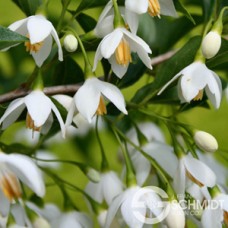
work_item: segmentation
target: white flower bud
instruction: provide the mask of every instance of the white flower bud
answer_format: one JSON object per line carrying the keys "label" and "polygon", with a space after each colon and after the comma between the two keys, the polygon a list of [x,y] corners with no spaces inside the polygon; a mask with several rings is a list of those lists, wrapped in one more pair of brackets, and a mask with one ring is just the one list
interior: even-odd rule
{"label": "white flower bud", "polygon": [[100,181],[101,177],[99,172],[92,168],[89,168],[87,172],[87,176],[92,182],[97,183]]}
{"label": "white flower bud", "polygon": [[167,211],[168,209],[167,215],[165,219],[166,222],[169,228],[184,228],[185,226],[185,214],[182,208],[178,202],[176,201],[172,201],[170,202],[169,202],[166,208]]}
{"label": "white flower bud", "polygon": [[33,225],[34,228],[41,228],[39,227],[46,228],[51,228],[50,224],[44,219],[44,218],[40,217],[36,219]]}
{"label": "white flower bud", "polygon": [[71,34],[65,36],[63,44],[65,49],[69,52],[73,52],[77,49],[78,45],[78,41],[75,36],[74,36]]}
{"label": "white flower bud", "polygon": [[107,210],[104,210],[100,212],[97,218],[99,223],[100,227],[103,227],[101,228],[105,227],[106,218],[107,216]]}
{"label": "white flower bud", "polygon": [[202,42],[202,52],[205,58],[209,59],[215,56],[218,52],[221,46],[221,36],[217,33],[219,32],[214,31],[210,31],[204,38]]}
{"label": "white flower bud", "polygon": [[202,131],[196,131],[194,135],[194,140],[197,146],[204,151],[209,152],[213,152],[217,150],[218,148],[218,144],[216,139],[210,134],[206,132]]}

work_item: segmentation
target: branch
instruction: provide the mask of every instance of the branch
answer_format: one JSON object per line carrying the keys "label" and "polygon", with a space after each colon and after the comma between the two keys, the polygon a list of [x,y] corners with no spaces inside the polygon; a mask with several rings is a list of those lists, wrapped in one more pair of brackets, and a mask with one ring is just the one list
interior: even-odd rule
{"label": "branch", "polygon": [[151,59],[151,65],[154,66],[152,65],[157,65],[167,60],[173,56],[176,52],[178,50],[173,50],[168,52],[167,52],[164,54],[158,56]]}
{"label": "branch", "polygon": [[[43,90],[43,92],[47,95],[52,95],[60,93],[60,94],[65,93],[63,94],[70,93],[74,93],[79,89],[81,85],[80,84],[76,84],[74,85],[63,85],[59,86],[45,87]],[[0,104],[11,101],[20,97],[21,97],[25,96],[31,92],[31,90],[27,90],[23,87],[21,87],[17,89],[10,92],[4,94],[0,96]]]}
{"label": "branch", "polygon": [[[62,85],[58,86],[46,87],[43,89],[43,91],[46,95],[63,94],[74,93],[80,88],[81,84],[75,84],[73,85]],[[31,92],[31,90],[27,90],[24,86],[21,86],[21,87],[15,90],[9,92],[2,95],[0,95],[0,104],[4,103],[9,102],[20,97],[21,97],[25,96]],[[151,59],[151,64],[153,65],[157,65],[167,60],[173,56],[176,52],[177,51],[170,51],[166,53],[158,56]]]}

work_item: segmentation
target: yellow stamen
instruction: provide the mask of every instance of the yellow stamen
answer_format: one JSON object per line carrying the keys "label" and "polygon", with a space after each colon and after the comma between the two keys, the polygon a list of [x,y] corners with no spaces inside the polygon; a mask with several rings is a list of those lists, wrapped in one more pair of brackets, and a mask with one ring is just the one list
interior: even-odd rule
{"label": "yellow stamen", "polygon": [[225,222],[226,227],[228,227],[228,212],[226,211],[225,210],[223,215],[224,219],[224,224]]}
{"label": "yellow stamen", "polygon": [[26,127],[33,130],[34,131],[38,131],[38,133],[41,129],[41,127],[38,127],[34,125],[34,121],[31,117],[29,113],[27,113],[26,120]]}
{"label": "yellow stamen", "polygon": [[127,65],[132,61],[131,57],[131,53],[129,43],[124,39],[123,38],[116,49],[115,54],[115,55],[117,63],[120,65],[126,66]]}
{"label": "yellow stamen", "polygon": [[198,94],[195,96],[196,97],[192,99],[195,101],[202,100],[203,96],[203,90],[199,90]]}
{"label": "yellow stamen", "polygon": [[190,180],[196,184],[201,187],[205,186],[204,185],[194,177],[186,170],[186,175]]}
{"label": "yellow stamen", "polygon": [[0,179],[0,187],[2,190],[5,196],[11,201],[14,199],[17,199],[21,197],[21,191],[20,184],[16,176],[12,173],[6,172]]}
{"label": "yellow stamen", "polygon": [[149,4],[148,8],[148,12],[152,17],[157,16],[160,18],[160,5],[158,0],[148,0]]}
{"label": "yellow stamen", "polygon": [[[31,44],[30,41],[26,41],[24,45],[25,45],[26,49],[26,51],[32,53],[30,52],[35,52],[36,53],[40,50],[43,45],[43,42],[39,42],[34,44]],[[26,36],[29,38],[29,35]]]}
{"label": "yellow stamen", "polygon": [[101,95],[100,100],[96,113],[98,115],[102,115],[107,114],[107,110],[105,105],[103,97]]}

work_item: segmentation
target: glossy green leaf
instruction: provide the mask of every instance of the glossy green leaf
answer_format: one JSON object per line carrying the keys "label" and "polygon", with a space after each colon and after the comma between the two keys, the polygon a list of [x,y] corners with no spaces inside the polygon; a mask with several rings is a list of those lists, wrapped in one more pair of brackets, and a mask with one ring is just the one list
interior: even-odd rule
{"label": "glossy green leaf", "polygon": [[77,14],[82,11],[87,9],[97,7],[106,5],[108,2],[108,0],[98,0],[100,1],[94,0],[82,0],[75,13],[76,14]]}
{"label": "glossy green leaf", "polygon": [[150,100],[150,99],[156,95],[159,89],[169,81],[180,71],[185,67],[192,63],[194,59],[196,53],[200,45],[201,39],[201,37],[194,37],[185,44],[175,55],[165,62],[159,66],[155,79],[153,82],[141,88],[135,95],[132,100],[132,101],[137,103]]}
{"label": "glossy green leaf", "polygon": [[77,22],[78,22],[85,32],[88,32],[94,29],[96,25],[97,21],[96,23],[96,20],[89,16],[83,13],[79,14],[76,18]]}
{"label": "glossy green leaf", "polygon": [[196,23],[192,16],[191,15],[182,3],[178,0],[174,1],[174,2],[176,10],[184,14],[186,18],[187,18],[195,25]]}
{"label": "glossy green leaf", "polygon": [[14,3],[28,16],[34,15],[36,12],[38,8],[42,3],[42,0],[13,0]]}
{"label": "glossy green leaf", "polygon": [[209,21],[212,15],[213,11],[216,1],[217,0],[205,0],[201,1],[203,2],[203,10],[204,20],[205,22]]}
{"label": "glossy green leaf", "polygon": [[11,46],[19,44],[26,41],[27,40],[29,39],[17,33],[12,31],[7,28],[0,26],[0,50],[3,49],[7,48]]}

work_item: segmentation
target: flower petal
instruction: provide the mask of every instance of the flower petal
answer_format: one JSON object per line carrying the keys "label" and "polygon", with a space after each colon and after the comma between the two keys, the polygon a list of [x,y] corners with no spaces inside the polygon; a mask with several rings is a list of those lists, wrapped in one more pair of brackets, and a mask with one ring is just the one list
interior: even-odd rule
{"label": "flower petal", "polygon": [[4,123],[3,124],[2,128],[4,129],[8,127],[11,124],[19,117],[25,106],[23,103],[24,103],[24,98],[19,98],[10,103],[10,104],[6,110],[4,114],[1,118],[0,120],[0,124]]}
{"label": "flower petal", "polygon": [[103,57],[101,52],[101,48],[102,42],[99,43],[101,44],[99,44],[95,54],[93,67],[92,71],[95,71],[97,67],[98,61],[100,61]]}
{"label": "flower petal", "polygon": [[63,53],[61,44],[57,33],[54,27],[53,26],[52,24],[52,29],[51,34],[53,37],[58,47],[58,59],[59,61],[63,61]]}
{"label": "flower petal", "polygon": [[148,8],[148,0],[126,0],[125,3],[126,8],[129,10],[134,12],[138,14],[142,14],[147,12]]}
{"label": "flower petal", "polygon": [[70,108],[68,111],[68,112],[65,124],[66,127],[70,126],[73,120],[75,112],[76,112],[76,105],[74,100],[72,100]]}
{"label": "flower petal", "polygon": [[216,183],[216,177],[213,171],[207,166],[202,162],[198,160],[195,158],[188,156],[186,156],[183,158],[184,164],[188,172],[197,180],[204,185],[208,187],[213,187]]}
{"label": "flower petal", "polygon": [[41,67],[44,61],[46,60],[50,53],[52,48],[52,38],[49,34],[49,36],[47,36],[43,42],[43,44],[41,48],[38,52],[31,52],[32,55],[34,59],[37,66],[40,67]]}
{"label": "flower petal", "polygon": [[2,191],[1,189],[0,191],[0,203],[1,201],[0,206],[0,227],[5,227],[1,225],[3,224],[1,223],[7,222],[8,215],[10,210],[10,202],[5,196]]}
{"label": "flower petal", "polygon": [[54,103],[51,102],[51,108],[55,114],[57,118],[60,125],[61,130],[63,138],[65,138],[66,130],[65,125],[60,113],[54,104]]}
{"label": "flower petal", "polygon": [[115,55],[112,55],[109,59],[109,61],[111,65],[111,67],[116,76],[121,79],[125,74],[127,71],[129,64],[128,64],[125,66],[118,64],[117,64],[116,60]]}
{"label": "flower petal", "polygon": [[185,174],[186,172],[184,164],[183,158],[179,160],[179,164],[173,179],[173,185],[175,190],[178,195],[179,193],[179,196],[184,197],[185,187],[186,178],[186,174]]}
{"label": "flower petal", "polygon": [[161,10],[161,14],[164,15],[169,16],[176,17],[178,16],[176,11],[175,8],[173,1],[174,0],[159,0],[159,2]]}
{"label": "flower petal", "polygon": [[51,112],[52,104],[51,100],[41,91],[35,90],[37,91],[33,91],[28,95],[25,98],[24,97],[26,106],[31,117],[34,122],[34,125],[37,127],[41,127],[46,121]]}
{"label": "flower petal", "polygon": [[99,203],[102,203],[103,201],[103,196],[102,185],[101,180],[99,183],[95,183],[90,181],[89,182],[86,187],[85,190],[86,193],[90,196],[96,201]]}
{"label": "flower petal", "polygon": [[24,36],[28,34],[28,32],[26,24],[29,18],[29,17],[15,22],[8,27],[9,29],[18,33]]}
{"label": "flower petal", "polygon": [[89,78],[91,79],[87,79],[83,85],[84,86],[81,86],[74,97],[76,106],[79,112],[91,123],[93,115],[94,115],[98,107],[100,99],[100,95],[101,95],[100,91],[97,87],[97,80],[99,79],[93,78]]}
{"label": "flower petal", "polygon": [[40,15],[35,15],[37,16],[33,16],[29,17],[27,24],[28,32],[29,32],[29,36],[31,44],[39,43],[40,42],[47,38],[51,33],[52,29],[52,25],[50,21],[49,21],[44,17]]}
{"label": "flower petal", "polygon": [[113,23],[114,15],[110,15],[106,17],[103,20],[98,23],[97,24],[94,30],[94,31],[96,35],[97,36],[101,38],[102,38],[111,33],[114,29]]}
{"label": "flower petal", "polygon": [[126,194],[122,193],[116,197],[112,202],[108,210],[108,212],[106,218],[105,228],[110,228],[110,226],[117,212],[120,207],[120,206],[125,199],[126,198]]}
{"label": "flower petal", "polygon": [[0,159],[1,161],[6,163],[8,166],[20,180],[30,187],[38,196],[43,197],[45,193],[45,188],[42,176],[40,171],[34,163],[29,157],[23,155],[17,154],[12,154],[8,155],[1,153],[0,155]]}
{"label": "flower petal", "polygon": [[118,177],[114,172],[111,171],[102,175],[102,188],[103,194],[105,199],[108,204],[109,205],[110,205],[113,199],[122,192],[122,183]]}
{"label": "flower petal", "polygon": [[208,81],[207,85],[205,89],[205,91],[208,97],[211,101],[214,106],[214,107],[218,109],[220,105],[222,96],[222,86],[221,81],[217,74],[216,75],[213,71],[209,71],[212,73],[208,75]]}
{"label": "flower petal", "polygon": [[132,11],[131,11],[126,8],[125,7],[125,12],[124,17],[125,15],[125,20],[129,26],[130,30],[133,34],[136,34],[138,29],[139,19],[138,15]]}
{"label": "flower petal", "polygon": [[127,111],[125,107],[125,102],[124,97],[119,89],[115,86],[111,84],[106,82],[100,81],[97,79],[96,79],[100,89],[100,92],[116,106],[119,110],[125,114],[127,114]]}
{"label": "flower petal", "polygon": [[202,226],[204,228],[222,228],[222,223],[221,223],[223,215],[223,213],[221,209],[219,208],[213,209],[209,208],[205,208],[201,218]]}
{"label": "flower petal", "polygon": [[111,33],[104,37],[102,41],[101,42],[101,53],[104,58],[109,59],[111,56],[115,51],[121,40],[123,36],[123,34],[122,29],[118,28]]}

